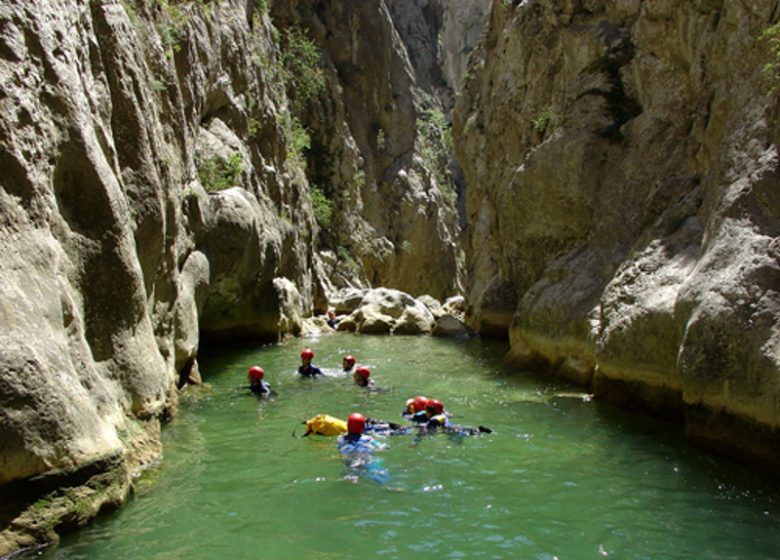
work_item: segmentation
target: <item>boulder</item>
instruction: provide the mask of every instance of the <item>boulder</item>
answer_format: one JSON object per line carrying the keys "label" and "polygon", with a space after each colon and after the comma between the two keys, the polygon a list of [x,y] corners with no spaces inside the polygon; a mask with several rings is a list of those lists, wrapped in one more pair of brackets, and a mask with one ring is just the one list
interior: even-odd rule
{"label": "boulder", "polygon": [[441,303],[436,299],[429,295],[422,295],[417,298],[418,301],[427,307],[436,320],[437,319],[446,313]]}
{"label": "boulder", "polygon": [[337,314],[350,314],[360,307],[368,290],[349,288],[340,290],[331,296],[330,305],[334,309]]}
{"label": "boulder", "polygon": [[297,336],[301,333],[302,327],[302,300],[301,295],[294,283],[289,279],[282,277],[278,277],[273,279],[273,285],[278,297],[279,307],[279,321],[278,328],[280,337],[288,333]]}
{"label": "boulder", "polygon": [[425,306],[421,307],[416,306],[406,308],[401,316],[397,320],[393,329],[393,334],[408,334],[412,335],[425,334],[429,334],[432,330],[433,317]]}
{"label": "boulder", "polygon": [[445,337],[451,337],[469,335],[469,330],[466,324],[450,314],[444,314],[436,320],[432,333],[434,336]]}
{"label": "boulder", "polygon": [[466,310],[466,302],[465,297],[461,295],[457,295],[446,299],[443,305],[444,312],[452,315],[458,317],[462,317]]}
{"label": "boulder", "polygon": [[337,294],[337,299],[331,300],[331,304],[337,311],[350,307],[352,312],[340,319],[336,330],[366,333],[374,333],[422,334],[431,333],[435,319],[428,307],[408,294],[398,290],[385,288],[379,288],[368,290],[343,290]]}

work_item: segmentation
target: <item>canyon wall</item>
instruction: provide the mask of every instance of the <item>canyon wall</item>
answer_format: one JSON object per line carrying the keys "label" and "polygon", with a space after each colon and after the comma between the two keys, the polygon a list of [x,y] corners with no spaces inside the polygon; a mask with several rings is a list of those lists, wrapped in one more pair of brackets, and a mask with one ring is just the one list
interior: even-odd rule
{"label": "canyon wall", "polygon": [[683,419],[690,436],[731,452],[776,461],[780,456],[780,197],[778,182],[778,97],[761,67],[773,57],[761,34],[778,16],[778,3],[629,1],[495,1],[487,35],[472,57],[455,118],[455,147],[467,179],[467,294],[470,324],[484,333],[508,336],[511,343],[510,361],[523,366],[545,366],[558,375],[591,385],[597,395]]}
{"label": "canyon wall", "polygon": [[160,455],[159,422],[175,413],[179,380],[196,376],[199,339],[239,336],[276,341],[288,315],[285,278],[295,286],[302,311],[312,307],[313,224],[305,178],[286,155],[287,138],[276,116],[288,103],[283,91],[275,91],[257,58],[273,56],[272,27],[266,15],[251,19],[243,2],[189,3],[49,0],[6,2],[0,8],[0,71],[3,87],[0,103],[0,227],[3,258],[0,263],[0,493],[0,553],[56,538],[56,531],[82,524],[100,508],[122,503],[137,469]]}
{"label": "canyon wall", "polygon": [[[359,270],[359,285],[383,285],[418,295],[426,293],[440,299],[459,292],[462,282],[457,240],[459,234],[455,188],[448,167],[450,150],[446,142],[449,127],[436,91],[445,85],[432,83],[428,72],[438,64],[435,59],[424,66],[415,66],[409,58],[419,59],[419,53],[435,44],[435,10],[423,15],[423,8],[411,2],[313,2],[303,1],[277,2],[272,7],[273,20],[282,28],[304,30],[321,49],[328,90],[302,107],[300,118],[311,132],[311,150],[306,161],[309,178],[333,207],[331,222],[319,239],[328,276],[338,288],[357,284],[344,277],[344,270]],[[410,16],[422,38],[408,32],[406,16]]]}
{"label": "canyon wall", "polygon": [[[251,0],[7,0],[0,9],[0,235],[0,554],[56,539],[59,532],[81,526],[102,509],[121,506],[139,469],[160,457],[160,423],[176,413],[178,387],[198,379],[197,355],[201,341],[244,339],[266,342],[300,332],[302,317],[327,307],[330,292],[337,287],[375,283],[442,297],[457,292],[460,283],[455,206],[441,150],[442,123],[424,118],[439,106],[424,96],[385,2],[266,2]],[[297,47],[313,54],[307,70],[321,84],[304,97],[303,82],[293,71]],[[320,221],[320,194],[333,211],[332,222]]]}

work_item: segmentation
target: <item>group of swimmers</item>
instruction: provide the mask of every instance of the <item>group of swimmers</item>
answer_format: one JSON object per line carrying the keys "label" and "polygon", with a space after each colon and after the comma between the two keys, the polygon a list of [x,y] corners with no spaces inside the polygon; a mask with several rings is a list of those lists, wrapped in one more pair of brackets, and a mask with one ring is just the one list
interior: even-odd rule
{"label": "group of swimmers", "polygon": [[[376,390],[373,380],[370,379],[371,371],[367,366],[356,366],[356,358],[352,355],[345,355],[342,360],[342,370],[345,375],[352,375],[353,379],[358,386],[370,389]],[[271,396],[273,393],[269,384],[265,379],[265,371],[260,367],[255,365],[248,368],[248,373],[249,389],[255,394],[259,396]],[[303,377],[313,377],[325,375],[321,368],[313,363],[314,353],[310,348],[305,348],[301,353],[301,364],[298,368],[298,373]]]}
{"label": "group of swimmers", "polygon": [[[327,415],[319,415],[305,422],[307,429],[305,434],[338,435],[338,447],[342,456],[348,456],[351,470],[364,472],[365,468],[376,464],[366,457],[374,451],[386,447],[373,436],[401,435],[415,433],[419,435],[436,432],[441,432],[458,435],[478,435],[492,431],[482,426],[470,427],[455,425],[450,421],[451,415],[446,411],[442,402],[419,395],[406,401],[401,416],[412,425],[405,425],[366,417],[360,413],[351,413],[346,422]],[[351,375],[356,385],[371,390],[377,390],[371,377],[371,370],[365,365],[356,365],[355,357],[349,354],[342,357],[342,371],[344,375]],[[248,370],[249,389],[259,397],[272,397],[276,394],[265,379],[265,371],[260,367],[254,364]],[[303,377],[316,377],[325,375],[322,369],[313,363],[314,351],[306,347],[301,353],[301,364],[296,371]],[[383,477],[379,470],[371,469],[372,477]],[[361,468],[356,470],[356,465]]]}

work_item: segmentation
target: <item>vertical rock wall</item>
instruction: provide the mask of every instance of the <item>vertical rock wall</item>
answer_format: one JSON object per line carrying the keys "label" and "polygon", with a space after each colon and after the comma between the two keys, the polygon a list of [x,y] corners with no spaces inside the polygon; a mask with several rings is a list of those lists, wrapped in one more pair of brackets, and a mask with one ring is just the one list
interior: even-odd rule
{"label": "vertical rock wall", "polygon": [[[328,87],[301,118],[311,132],[312,148],[307,159],[309,177],[334,204],[333,223],[321,237],[322,245],[336,256],[329,264],[329,276],[338,281],[345,268],[352,268],[364,283],[394,287],[413,294],[429,293],[439,299],[460,291],[461,282],[457,243],[458,231],[454,189],[447,170],[448,154],[438,127],[434,141],[423,132],[444,123],[432,123],[432,115],[442,113],[435,89],[445,84],[433,84],[431,75],[417,72],[409,53],[418,53],[398,30],[411,21],[417,26],[419,51],[436,52],[436,34],[431,35],[427,21],[412,17],[401,21],[393,15],[418,6],[405,6],[398,2],[276,2],[273,8],[274,19],[280,27],[303,29],[321,47]],[[434,55],[422,67],[425,71],[440,68]]]}
{"label": "vertical rock wall", "polygon": [[[198,377],[197,352],[203,339],[273,340],[300,331],[302,315],[324,307],[333,286],[377,283],[444,298],[461,287],[454,199],[445,169],[444,123],[436,121],[441,101],[430,97],[439,85],[418,78],[386,2],[268,2],[245,0],[8,0],[0,5],[0,261],[0,554],[56,538],[58,532],[83,525],[102,508],[123,503],[135,471],[160,455],[159,423],[176,412],[178,385]],[[283,33],[300,29],[318,47],[326,87],[302,109],[289,100],[290,76],[286,72]],[[336,212],[327,230],[314,221],[316,188],[330,198]],[[447,10],[436,4],[435,15],[446,18]],[[293,116],[309,131],[302,137]]]}
{"label": "vertical rock wall", "polygon": [[495,2],[492,7],[489,30],[469,68],[464,93],[456,109],[456,150],[467,177],[467,213],[469,225],[467,290],[473,327],[510,335],[512,360],[520,364],[545,364],[561,375],[592,385],[597,393],[685,418],[689,434],[734,452],[780,459],[780,282],[777,96],[761,70],[770,55],[759,36],[778,16],[778,3],[691,2]]}
{"label": "vertical rock wall", "polygon": [[[178,377],[197,375],[196,352],[201,337],[243,336],[266,341],[298,328],[285,301],[297,301],[298,315],[312,306],[313,225],[305,176],[286,156],[286,136],[275,115],[287,105],[284,91],[273,87],[268,69],[275,58],[268,15],[256,14],[242,1],[172,3],[141,0],[9,0],[0,6],[0,244],[0,544],[0,555],[37,542],[55,539],[57,530],[82,524],[106,504],[120,503],[127,493],[134,470],[160,453],[159,422],[175,411]],[[235,172],[215,192],[205,192],[221,177],[229,160]],[[210,179],[202,172],[211,163],[220,171]]]}

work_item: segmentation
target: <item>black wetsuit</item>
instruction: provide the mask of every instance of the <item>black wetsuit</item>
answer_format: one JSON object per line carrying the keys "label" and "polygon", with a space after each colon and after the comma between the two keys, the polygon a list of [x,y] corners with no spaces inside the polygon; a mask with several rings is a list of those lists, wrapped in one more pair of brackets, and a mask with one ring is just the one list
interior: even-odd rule
{"label": "black wetsuit", "polygon": [[258,380],[257,382],[250,384],[249,388],[252,393],[259,397],[264,396],[272,396],[276,394],[271,388],[268,382],[264,380]]}
{"label": "black wetsuit", "polygon": [[314,377],[318,375],[324,375],[321,369],[312,363],[311,363],[306,367],[302,365],[298,367],[298,373],[305,377]]}

